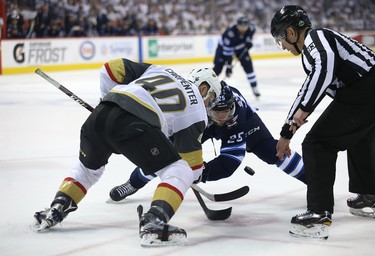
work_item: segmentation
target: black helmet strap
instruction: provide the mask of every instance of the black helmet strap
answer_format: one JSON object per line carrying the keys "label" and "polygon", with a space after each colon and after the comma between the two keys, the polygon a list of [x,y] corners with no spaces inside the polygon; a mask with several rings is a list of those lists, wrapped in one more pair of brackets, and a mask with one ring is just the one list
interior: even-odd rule
{"label": "black helmet strap", "polygon": [[301,50],[298,48],[297,44],[300,38],[301,33],[300,32],[298,29],[294,28],[295,29],[297,34],[297,38],[295,42],[290,42],[285,35],[285,41],[294,46],[296,50],[299,53],[297,54],[301,54]]}

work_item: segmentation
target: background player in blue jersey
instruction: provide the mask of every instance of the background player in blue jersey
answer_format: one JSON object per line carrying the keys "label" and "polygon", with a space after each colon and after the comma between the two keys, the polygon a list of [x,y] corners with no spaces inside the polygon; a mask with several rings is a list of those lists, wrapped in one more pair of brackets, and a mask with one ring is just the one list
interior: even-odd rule
{"label": "background player in blue jersey", "polygon": [[254,34],[256,30],[255,24],[250,24],[249,20],[245,17],[242,17],[237,20],[237,24],[230,27],[225,30],[220,39],[215,53],[214,62],[214,68],[213,68],[217,75],[221,73],[224,66],[226,67],[226,76],[229,77],[232,75],[232,61],[234,54],[238,60],[241,64],[246,74],[248,80],[251,86],[254,95],[258,98],[260,95],[257,85],[257,81],[252,62],[251,58],[248,52],[253,45],[252,40]]}
{"label": "background player in blue jersey", "polygon": [[[209,116],[209,123],[203,134],[202,143],[212,138],[221,140],[221,144],[220,155],[210,161],[206,162],[202,175],[198,181],[202,182],[219,180],[231,176],[241,164],[245,156],[246,152],[252,152],[260,159],[269,164],[275,165],[284,172],[293,177],[305,183],[304,166],[301,156],[296,152],[292,151],[289,157],[279,160],[276,154],[276,148],[277,142],[259,117],[236,88],[228,86],[224,81],[221,81],[222,89],[221,93],[208,112]],[[134,193],[145,185],[156,175],[145,175],[141,169],[137,167],[133,172],[127,182],[119,186],[114,187],[110,193],[111,200],[119,201]]]}

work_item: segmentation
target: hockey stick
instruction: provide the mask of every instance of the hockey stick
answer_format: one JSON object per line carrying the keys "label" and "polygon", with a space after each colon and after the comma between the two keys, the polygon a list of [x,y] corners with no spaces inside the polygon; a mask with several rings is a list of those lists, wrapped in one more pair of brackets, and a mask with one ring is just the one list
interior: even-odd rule
{"label": "hockey stick", "polygon": [[[241,53],[235,61],[234,64],[231,65],[232,69],[233,70],[245,55],[249,50],[246,46]],[[223,79],[224,81],[227,77],[228,78],[226,74],[225,75]]]}
{"label": "hockey stick", "polygon": [[238,57],[235,63],[232,65],[232,70],[235,66],[236,67],[237,64],[240,63],[241,59],[248,53],[249,50],[246,46]]}
{"label": "hockey stick", "polygon": [[[90,105],[81,99],[70,91],[55,80],[50,77],[41,70],[39,68],[34,72],[36,73],[52,84],[81,105],[91,112],[95,109]],[[221,220],[226,219],[230,216],[231,212],[231,208],[220,210],[217,211],[208,209],[198,191],[196,191],[192,188],[197,198],[199,203],[206,214],[207,217],[212,220]]]}
{"label": "hockey stick", "polygon": [[199,192],[192,187],[191,187],[201,207],[209,220],[224,220],[230,217],[232,209],[232,207],[226,208],[227,209],[215,210],[209,209],[206,205],[201,196]]}
{"label": "hockey stick", "polygon": [[191,186],[192,188],[200,193],[210,200],[215,202],[228,201],[237,199],[241,197],[242,197],[248,193],[250,189],[248,186],[244,186],[240,188],[230,192],[219,194],[211,194],[207,192],[201,188],[197,185],[196,184],[192,184]]}
{"label": "hockey stick", "polygon": [[[205,191],[195,184],[191,184],[193,188],[198,191],[207,198],[212,201],[228,201],[236,199],[241,197],[245,195],[249,192],[250,188],[248,186],[244,186],[236,190],[227,193],[219,194],[211,194]],[[255,173],[249,166],[246,166],[244,170],[249,174],[252,175]],[[213,138],[211,138],[212,146],[213,144],[214,155],[217,156],[215,145]],[[249,173],[253,172],[252,173],[252,174]]]}
{"label": "hockey stick", "polygon": [[67,95],[82,106],[89,110],[91,113],[94,109],[94,108],[80,98],[62,85],[55,80],[50,77],[41,70],[38,67],[35,71],[35,73],[39,75]]}
{"label": "hockey stick", "polygon": [[233,65],[233,69],[235,67],[246,54],[247,52],[248,54],[249,48],[245,47],[239,56],[238,55],[237,62]]}

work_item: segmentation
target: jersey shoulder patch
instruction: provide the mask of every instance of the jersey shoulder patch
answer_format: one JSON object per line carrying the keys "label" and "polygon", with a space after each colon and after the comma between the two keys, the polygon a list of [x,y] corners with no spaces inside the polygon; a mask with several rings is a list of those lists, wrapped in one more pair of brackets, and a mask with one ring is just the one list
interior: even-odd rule
{"label": "jersey shoulder patch", "polygon": [[316,48],[314,42],[311,42],[306,48],[309,53]]}

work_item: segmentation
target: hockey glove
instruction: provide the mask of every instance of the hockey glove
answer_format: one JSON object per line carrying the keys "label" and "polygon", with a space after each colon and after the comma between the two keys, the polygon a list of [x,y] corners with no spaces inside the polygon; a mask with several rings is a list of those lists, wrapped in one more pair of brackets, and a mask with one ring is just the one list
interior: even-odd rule
{"label": "hockey glove", "polygon": [[225,71],[226,77],[230,78],[233,72],[232,69],[232,65],[227,65],[226,68],[226,73]]}
{"label": "hockey glove", "polygon": [[195,184],[197,184],[201,182],[205,183],[207,179],[208,175],[208,166],[206,162],[202,163],[204,164],[203,170],[201,175],[200,175],[198,179],[193,182]]}
{"label": "hockey glove", "polygon": [[246,48],[249,50],[253,47],[253,43],[251,42],[247,42],[246,44]]}

